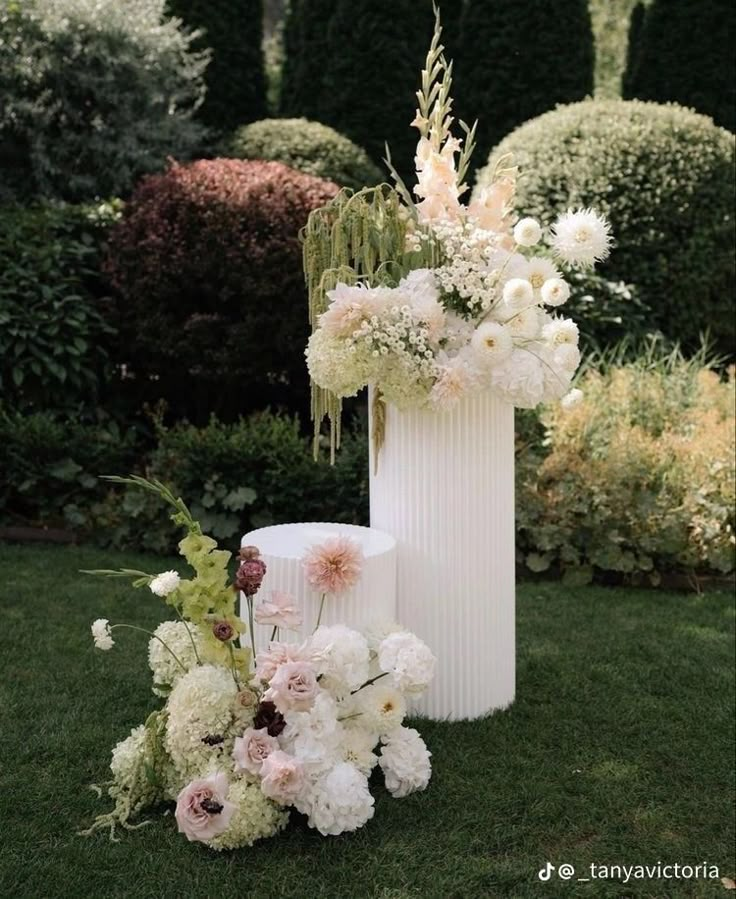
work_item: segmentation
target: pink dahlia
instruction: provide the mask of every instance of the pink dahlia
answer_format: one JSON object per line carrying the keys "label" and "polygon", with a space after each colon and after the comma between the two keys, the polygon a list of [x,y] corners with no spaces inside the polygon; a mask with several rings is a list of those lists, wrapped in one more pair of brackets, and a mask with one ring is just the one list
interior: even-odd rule
{"label": "pink dahlia", "polygon": [[308,582],[313,587],[322,593],[337,594],[350,590],[360,578],[363,558],[361,548],[358,542],[350,538],[342,536],[327,538],[323,543],[310,548],[302,562]]}

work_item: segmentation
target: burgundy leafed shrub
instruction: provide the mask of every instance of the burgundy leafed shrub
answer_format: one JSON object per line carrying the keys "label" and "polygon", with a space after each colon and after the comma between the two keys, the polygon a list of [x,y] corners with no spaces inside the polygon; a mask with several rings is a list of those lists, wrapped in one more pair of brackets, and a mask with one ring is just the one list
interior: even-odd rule
{"label": "burgundy leafed shrub", "polygon": [[308,333],[307,310],[298,233],[311,210],[327,202],[339,189],[333,183],[294,171],[281,163],[219,159],[172,165],[166,173],[145,178],[135,191],[111,239],[106,267],[118,295],[122,341],[120,358],[133,378],[141,399],[166,398],[175,414],[202,421],[212,412],[228,417],[273,403],[303,409],[308,391],[303,352]]}

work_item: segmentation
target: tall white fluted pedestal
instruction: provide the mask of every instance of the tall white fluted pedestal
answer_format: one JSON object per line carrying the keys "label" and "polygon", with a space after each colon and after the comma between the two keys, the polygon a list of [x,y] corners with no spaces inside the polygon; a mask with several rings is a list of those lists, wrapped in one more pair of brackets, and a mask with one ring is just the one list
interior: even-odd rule
{"label": "tall white fluted pedestal", "polygon": [[[313,632],[319,610],[320,595],[307,584],[301,561],[309,547],[336,535],[348,536],[360,543],[364,556],[361,576],[356,586],[343,596],[327,597],[322,617],[322,624],[342,624],[359,629],[372,623],[395,621],[397,614],[396,604],[397,566],[396,542],[392,536],[375,529],[337,523],[294,523],[267,527],[249,532],[242,539],[241,545],[257,545],[268,568],[256,600],[256,606],[275,590],[292,594],[303,615],[303,624],[300,631],[281,631],[281,641],[299,642]],[[257,649],[268,645],[273,628],[256,624],[254,628]],[[247,604],[241,597],[241,618],[248,620]]]}
{"label": "tall white fluted pedestal", "polygon": [[370,489],[371,525],[395,536],[398,549],[398,621],[426,641],[438,658],[437,677],[427,693],[418,701],[414,711],[438,719],[475,718],[512,703],[515,688],[514,408],[486,392],[462,401],[455,409],[444,413],[412,410],[401,412],[389,404],[386,409],[385,443],[379,454],[377,471],[372,454]]}

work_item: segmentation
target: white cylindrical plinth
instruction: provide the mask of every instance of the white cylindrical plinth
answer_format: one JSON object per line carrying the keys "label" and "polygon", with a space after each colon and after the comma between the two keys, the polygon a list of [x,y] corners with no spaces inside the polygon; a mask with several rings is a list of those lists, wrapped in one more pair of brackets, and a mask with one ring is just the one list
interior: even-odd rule
{"label": "white cylindrical plinth", "polygon": [[[326,598],[322,619],[323,624],[342,624],[359,629],[374,622],[394,621],[397,615],[396,600],[397,569],[396,541],[388,534],[375,529],[336,523],[296,523],[266,527],[250,532],[242,538],[241,545],[253,545],[259,548],[267,569],[261,588],[255,599],[256,606],[269,597],[272,590],[283,591],[293,596],[303,615],[302,631],[281,631],[281,641],[298,642],[313,632],[319,611],[320,595],[307,584],[301,561],[310,547],[336,535],[347,536],[361,543],[364,558],[361,576],[354,588],[344,595]],[[271,626],[255,625],[256,647],[261,648],[267,645],[273,630]],[[247,605],[243,596],[241,602],[241,619],[248,621]]]}
{"label": "white cylindrical plinth", "polygon": [[415,711],[433,718],[474,718],[511,704],[515,689],[514,409],[487,391],[462,401],[454,410],[441,413],[412,410],[401,412],[389,404],[386,409],[385,443],[379,454],[377,473],[371,456],[370,499],[371,525],[394,535],[398,546],[398,619],[427,643],[438,658],[437,675],[428,692],[416,704]]}

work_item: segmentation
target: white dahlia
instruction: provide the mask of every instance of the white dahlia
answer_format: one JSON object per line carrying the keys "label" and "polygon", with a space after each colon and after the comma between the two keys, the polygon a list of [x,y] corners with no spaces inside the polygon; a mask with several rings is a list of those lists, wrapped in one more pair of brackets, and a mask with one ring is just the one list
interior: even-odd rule
{"label": "white dahlia", "polygon": [[406,702],[401,693],[391,685],[380,680],[356,693],[354,706],[355,714],[361,715],[357,721],[358,725],[368,731],[382,736],[401,724],[406,714]]}
{"label": "white dahlia", "polygon": [[420,735],[415,729],[400,727],[383,737],[379,763],[384,773],[387,790],[396,798],[402,798],[413,792],[424,790],[428,785],[431,775],[430,753]]}
{"label": "white dahlia", "polygon": [[355,766],[347,762],[340,762],[312,784],[307,797],[301,804],[303,809],[309,816],[309,825],[324,835],[333,835],[356,830],[363,826],[374,815],[374,799],[369,790],[367,777],[360,772]]}
{"label": "white dahlia", "polygon": [[605,260],[610,253],[611,239],[611,230],[608,221],[591,209],[581,209],[574,211],[570,210],[560,215],[552,227],[551,244],[557,256],[565,263],[580,268],[590,268],[597,262]]}
{"label": "white dahlia", "polygon": [[436,658],[426,644],[414,634],[406,631],[391,634],[384,639],[378,648],[378,659],[381,670],[390,674],[394,686],[401,691],[419,693],[426,689],[435,674]]}

